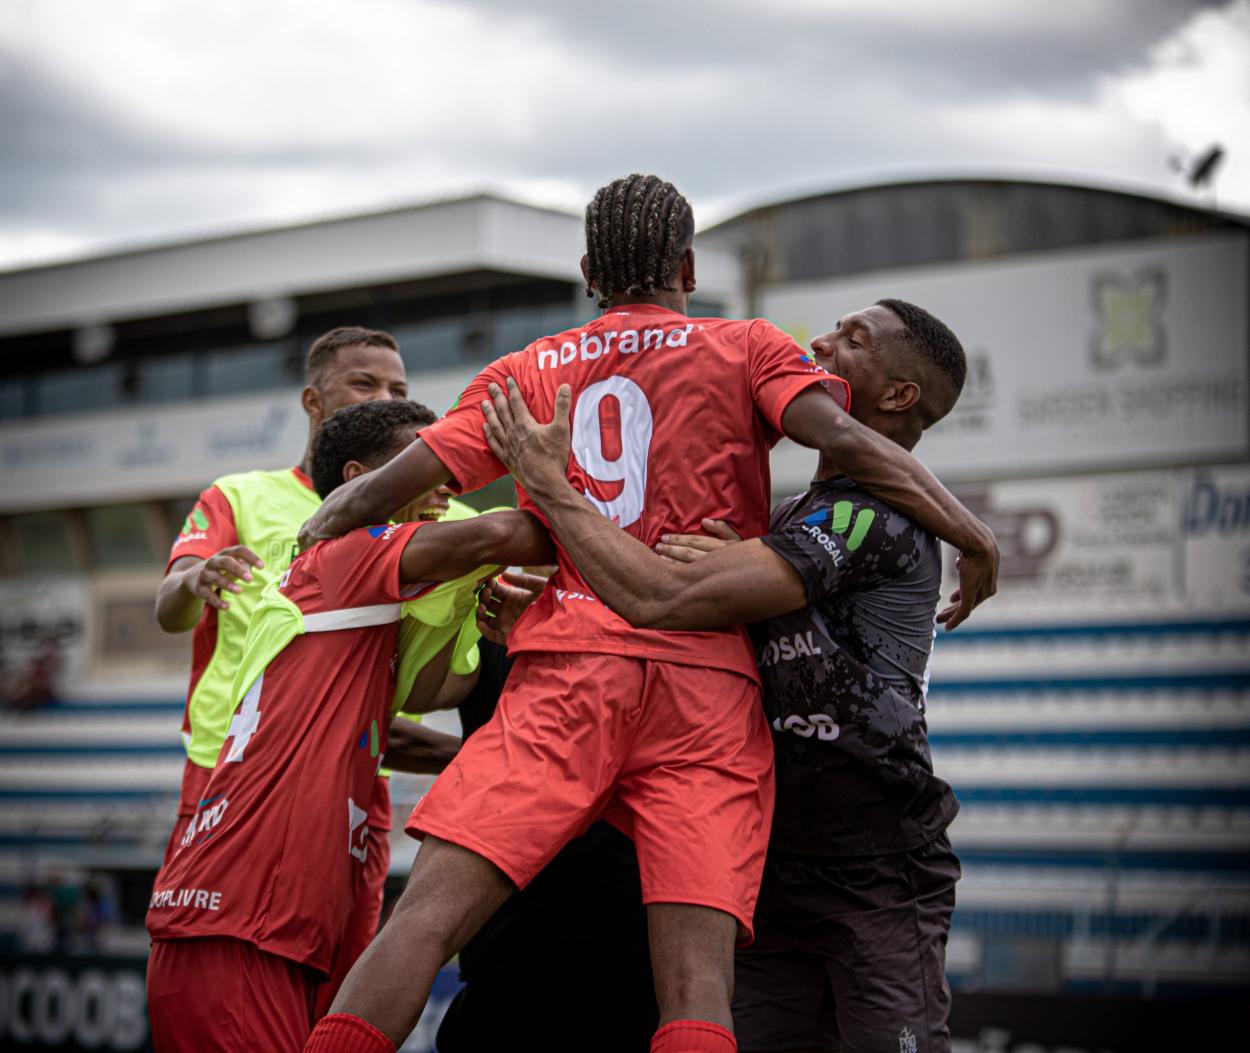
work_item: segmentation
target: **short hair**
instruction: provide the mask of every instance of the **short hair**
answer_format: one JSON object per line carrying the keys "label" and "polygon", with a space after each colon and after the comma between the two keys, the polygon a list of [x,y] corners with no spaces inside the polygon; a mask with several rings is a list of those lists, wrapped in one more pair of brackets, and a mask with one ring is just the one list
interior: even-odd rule
{"label": "short hair", "polygon": [[398,353],[399,347],[394,337],[383,331],[354,326],[335,328],[319,336],[310,347],[305,359],[304,371],[306,383],[315,387],[320,385],[326,368],[338,352],[347,347],[360,345],[387,348]]}
{"label": "short hair", "polygon": [[395,399],[364,402],[339,409],[321,424],[314,439],[311,458],[311,476],[314,489],[324,499],[344,482],[343,471],[349,461],[358,461],[372,468],[379,467],[410,442],[419,430],[437,420],[436,414],[426,406],[410,400]]}
{"label": "short hair", "polygon": [[936,383],[937,390],[923,390],[924,386],[932,389],[935,385],[923,385],[920,409],[925,429],[945,416],[956,403],[965,381],[967,370],[966,356],[960,340],[947,325],[923,308],[901,299],[888,298],[877,301],[877,305],[886,308],[898,317],[903,326],[902,341],[908,351],[917,356]]}
{"label": "short hair", "polygon": [[585,210],[585,225],[587,262],[587,296],[598,290],[600,308],[609,307],[614,295],[648,296],[669,285],[686,250],[693,245],[694,218],[691,206],[675,187],[653,175],[635,174],[616,180],[599,189]]}

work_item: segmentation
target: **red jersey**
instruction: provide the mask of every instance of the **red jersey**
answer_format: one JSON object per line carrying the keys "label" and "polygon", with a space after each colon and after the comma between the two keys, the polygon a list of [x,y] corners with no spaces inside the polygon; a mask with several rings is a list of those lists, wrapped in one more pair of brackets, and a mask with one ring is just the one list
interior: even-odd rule
{"label": "red jersey", "polygon": [[[503,386],[511,374],[538,420],[550,420],[558,387],[566,382],[572,386],[572,451],[567,477],[603,514],[650,547],[666,532],[700,532],[703,517],[724,519],[745,537],[761,536],[767,529],[770,498],[769,451],[781,436],[781,417],[793,397],[819,383],[845,406],[849,404],[849,386],[824,371],[783,332],[765,320],[694,319],[655,305],[632,304],[612,309],[579,329],[542,339],[491,364],[476,377],[446,417],[423,429],[420,437],[450,471],[461,490],[479,488],[507,471],[485,443],[481,405],[491,381]],[[712,632],[665,632],[636,629],[601,603],[558,544],[559,569],[552,584],[528,609],[510,635],[511,651],[576,651],[615,654],[727,669],[758,680],[757,668],[743,628]],[[520,487],[519,506],[541,515]]]}
{"label": "red jersey", "polygon": [[422,523],[362,529],[311,548],[293,562],[278,589],[302,614],[303,630],[273,657],[234,712],[228,733],[196,813],[184,831],[179,848],[157,875],[147,917],[147,928],[154,939],[206,936],[234,937],[327,973],[351,907],[355,873],[367,861],[367,814],[384,748],[394,687],[401,602],[429,586],[404,589],[399,580],[399,562],[407,540]]}

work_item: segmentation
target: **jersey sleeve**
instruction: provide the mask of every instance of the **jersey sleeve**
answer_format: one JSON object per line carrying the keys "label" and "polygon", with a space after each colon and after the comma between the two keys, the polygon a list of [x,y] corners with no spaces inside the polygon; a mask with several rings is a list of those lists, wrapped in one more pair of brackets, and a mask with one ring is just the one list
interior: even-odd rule
{"label": "jersey sleeve", "polygon": [[850,407],[850,388],[846,381],[827,372],[787,334],[771,323],[761,319],[752,323],[748,339],[748,359],[752,397],[759,410],[778,433],[782,432],[781,419],[789,403],[800,393],[815,385],[820,385],[845,409]]}
{"label": "jersey sleeve", "polygon": [[907,518],[879,503],[863,499],[863,495],[849,495],[829,506],[790,521],[761,538],[764,544],[792,566],[804,582],[809,603],[815,604],[837,592],[851,591],[879,583],[904,573],[922,553],[924,532]]}
{"label": "jersey sleeve", "polygon": [[479,403],[489,397],[488,386],[492,382],[504,387],[513,355],[487,366],[473,379],[452,408],[444,417],[421,430],[420,437],[453,476],[449,485],[458,492],[472,491],[506,474],[508,470],[492,453],[483,433],[484,417]]}
{"label": "jersey sleeve", "polygon": [[400,563],[405,546],[416,530],[428,524],[419,522],[362,528],[317,546],[315,573],[320,596],[316,608],[305,608],[307,613],[400,602],[407,598],[400,580]]}
{"label": "jersey sleeve", "polygon": [[240,544],[231,506],[222,491],[214,485],[202,492],[173,543],[166,566],[166,572],[174,561],[185,556],[190,556],[206,559],[222,549]]}

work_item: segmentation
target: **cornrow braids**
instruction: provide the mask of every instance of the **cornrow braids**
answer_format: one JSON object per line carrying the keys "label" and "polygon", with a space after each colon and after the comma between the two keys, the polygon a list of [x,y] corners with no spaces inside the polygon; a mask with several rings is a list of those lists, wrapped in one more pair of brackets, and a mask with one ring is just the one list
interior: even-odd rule
{"label": "cornrow braids", "polygon": [[606,309],[616,296],[650,297],[659,289],[668,289],[683,256],[693,241],[694,219],[690,205],[674,186],[652,175],[633,174],[602,187],[587,206],[585,217],[587,257],[587,295],[599,294],[599,306]]}

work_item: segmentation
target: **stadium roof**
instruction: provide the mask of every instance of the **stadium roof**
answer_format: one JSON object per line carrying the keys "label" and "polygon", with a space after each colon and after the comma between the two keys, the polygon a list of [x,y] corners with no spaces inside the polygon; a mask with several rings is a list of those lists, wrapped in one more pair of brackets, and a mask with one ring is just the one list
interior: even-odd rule
{"label": "stadium roof", "polygon": [[[577,263],[583,251],[581,219],[575,214],[484,192],[366,213],[150,245],[0,273],[0,337],[68,329],[107,322],[174,314],[218,306],[481,271],[490,271],[579,282]],[[1116,241],[1250,227],[1250,218],[1138,191],[1022,178],[952,176],[854,186],[757,205],[700,233],[700,288],[715,297],[731,298],[744,287],[962,259],[988,257]]]}
{"label": "stadium roof", "polygon": [[1250,229],[1250,217],[1216,211],[1197,204],[1135,190],[1032,179],[964,175],[855,186],[783,200],[751,208],[706,230],[704,243],[731,249],[745,262],[744,282],[750,290],[781,282],[814,280],[898,268],[1082,247],[1135,240]]}

